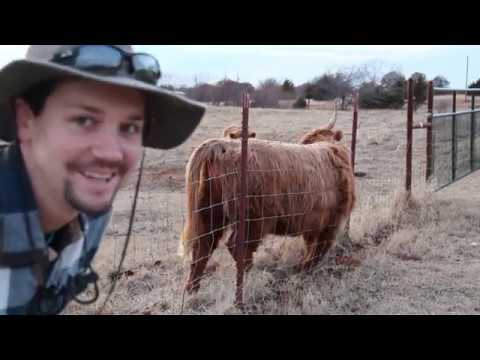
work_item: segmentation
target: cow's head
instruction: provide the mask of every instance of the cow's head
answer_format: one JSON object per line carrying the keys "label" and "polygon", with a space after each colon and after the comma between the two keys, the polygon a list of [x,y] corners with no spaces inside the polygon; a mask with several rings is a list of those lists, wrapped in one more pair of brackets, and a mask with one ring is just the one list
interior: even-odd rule
{"label": "cow's head", "polygon": [[336,123],[337,117],[337,108],[335,102],[334,114],[326,126],[319,129],[314,130],[303,136],[299,143],[306,145],[315,143],[320,142],[337,142],[343,139],[343,132],[340,130],[333,130]]}
{"label": "cow's head", "polygon": [[[233,139],[241,139],[242,137],[242,128],[236,125],[232,125],[226,128],[225,128],[223,133],[223,137]],[[257,133],[253,131],[249,131],[249,138],[255,138]]]}

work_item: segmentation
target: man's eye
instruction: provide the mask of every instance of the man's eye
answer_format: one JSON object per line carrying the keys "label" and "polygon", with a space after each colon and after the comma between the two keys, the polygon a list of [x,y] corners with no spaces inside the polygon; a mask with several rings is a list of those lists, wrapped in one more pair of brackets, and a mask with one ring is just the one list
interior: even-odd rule
{"label": "man's eye", "polygon": [[93,124],[94,126],[95,121],[93,118],[86,116],[80,116],[75,119],[75,123],[80,126],[83,127],[91,127]]}
{"label": "man's eye", "polygon": [[121,132],[125,134],[131,135],[132,134],[137,134],[141,132],[141,128],[139,125],[133,124],[126,124],[121,127]]}

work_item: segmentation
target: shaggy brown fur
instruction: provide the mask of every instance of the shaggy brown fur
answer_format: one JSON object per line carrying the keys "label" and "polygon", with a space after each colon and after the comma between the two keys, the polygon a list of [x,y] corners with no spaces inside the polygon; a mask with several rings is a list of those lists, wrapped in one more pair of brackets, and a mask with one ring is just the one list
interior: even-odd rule
{"label": "shaggy brown fur", "polygon": [[[241,139],[242,137],[242,128],[236,125],[232,125],[224,129],[223,136],[224,138],[237,139]],[[255,138],[257,133],[253,131],[249,131],[249,138]]]}
{"label": "shaggy brown fur", "polygon": [[327,129],[318,129],[312,131],[301,138],[300,143],[306,145],[324,141],[327,142],[340,142],[343,138],[343,132],[340,130],[334,131]]}
{"label": "shaggy brown fur", "polygon": [[[309,271],[325,254],[333,244],[338,229],[351,212],[355,201],[354,179],[348,149],[337,141],[338,135],[330,129],[330,138],[323,132],[322,141],[308,145],[284,143],[254,139],[249,139],[248,170],[247,182],[248,188],[246,249],[245,263],[247,270],[251,267],[254,254],[263,238],[268,234],[292,236],[303,235],[306,247],[306,254],[299,268]],[[226,245],[238,265],[236,245],[240,187],[239,173],[241,158],[241,143],[230,139],[212,139],[201,144],[193,153],[187,165],[186,177],[187,183],[187,211],[186,222],[182,235],[184,250],[191,258],[190,276],[186,287],[189,292],[197,290],[209,258],[228,229],[232,230]],[[319,132],[312,132],[311,140],[318,138]]]}

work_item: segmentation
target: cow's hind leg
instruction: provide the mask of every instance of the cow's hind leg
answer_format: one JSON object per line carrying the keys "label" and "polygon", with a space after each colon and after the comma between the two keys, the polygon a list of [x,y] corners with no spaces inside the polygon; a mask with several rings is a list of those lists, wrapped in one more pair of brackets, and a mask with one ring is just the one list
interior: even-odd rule
{"label": "cow's hind leg", "polygon": [[312,271],[313,269],[324,256],[333,245],[336,237],[337,227],[329,226],[319,234],[312,235],[312,234],[305,235],[304,238],[307,250],[305,256],[299,269],[303,271],[308,272]]}
{"label": "cow's hind leg", "polygon": [[190,274],[187,282],[186,289],[188,293],[197,292],[200,286],[200,282],[202,278],[207,264],[213,252],[218,246],[219,240],[222,234],[215,233],[211,235],[205,236],[195,240],[192,246],[192,261],[190,265]]}
{"label": "cow's hind leg", "polygon": [[[244,267],[247,272],[250,271],[253,265],[253,255],[257,250],[261,240],[260,228],[257,226],[250,226],[247,233],[247,238],[245,242],[245,248]],[[237,245],[237,232],[233,231],[230,236],[226,244],[229,251],[231,255],[235,261],[238,269],[239,260],[239,253]]]}

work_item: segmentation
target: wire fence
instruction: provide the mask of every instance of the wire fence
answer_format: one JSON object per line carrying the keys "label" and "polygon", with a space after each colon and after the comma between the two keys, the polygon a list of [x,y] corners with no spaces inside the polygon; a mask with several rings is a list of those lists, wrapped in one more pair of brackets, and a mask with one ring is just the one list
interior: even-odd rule
{"label": "wire fence", "polygon": [[[342,224],[341,214],[346,214],[353,195],[351,190],[345,189],[340,184],[345,183],[344,187],[350,186],[341,172],[348,174],[349,166],[347,162],[343,168],[328,164],[327,154],[322,157],[322,151],[317,151],[317,157],[312,157],[310,163],[307,156],[302,157],[306,160],[302,163],[293,161],[290,165],[295,169],[248,170],[246,178],[248,184],[245,199],[245,230],[244,244],[246,249],[245,264],[247,270],[251,265],[253,256],[261,242],[270,234],[287,238],[303,237],[306,245],[306,257],[292,265],[310,268],[319,260],[333,243],[335,233]],[[203,189],[203,193],[199,195],[192,189],[189,196],[190,200],[196,196],[200,197],[200,203],[188,205],[192,208],[191,220],[187,220],[188,226],[188,236],[192,254],[191,271],[189,282],[189,287],[197,287],[195,283],[202,275],[207,261],[218,245],[219,239],[225,236],[228,249],[237,263],[240,261],[238,236],[242,219],[240,218],[242,194],[239,173],[234,172],[228,175],[207,178],[197,183],[189,184],[191,188]],[[269,161],[288,159],[283,154],[273,152],[266,154]],[[309,151],[301,152],[303,145],[291,146],[302,155],[308,155]],[[258,144],[252,141],[250,145],[253,151],[259,150]],[[284,144],[276,144],[280,147]]]}
{"label": "wire fence", "polygon": [[[180,240],[187,218],[187,190],[185,186],[185,166],[190,155],[199,145],[199,140],[190,140],[181,147],[165,153],[147,152],[142,189],[139,196],[134,231],[124,267],[127,273],[145,264],[170,264],[172,269],[168,269],[178,282],[172,290],[179,302],[175,307],[179,313],[183,310],[184,286],[192,272],[202,270],[195,280],[212,281],[206,260],[211,259],[213,248],[224,254],[222,260],[230,258],[230,263],[235,265],[235,240],[240,226],[240,163],[214,176],[207,177],[199,184],[208,189],[209,198],[192,212],[197,216],[201,215],[207,220],[190,240],[194,257],[182,263],[176,255],[182,246]],[[280,164],[256,169],[248,168],[245,223],[245,268],[249,270],[257,250],[269,255],[274,266],[289,273],[309,268],[318,262],[333,245],[334,235],[343,232],[338,215],[341,197],[339,184],[340,174],[326,180],[318,175],[327,173],[334,174],[338,169],[324,165],[329,162],[324,159],[316,165],[293,157],[290,167]],[[358,128],[356,134],[355,184],[357,201],[350,217],[350,232],[358,237],[367,232],[377,213],[392,206],[397,193],[405,188],[405,160],[407,145],[406,109],[381,111],[363,110],[358,113]],[[124,242],[132,196],[132,183],[125,191],[119,193],[108,237],[111,245],[102,251],[110,260],[104,269],[115,272]],[[425,132],[413,132],[413,190],[425,182],[426,160],[426,147]],[[337,127],[343,131],[344,137],[341,141],[349,153],[352,146],[352,112],[342,112]],[[253,129],[264,120],[269,113],[252,111],[249,119]],[[229,140],[237,154],[241,151],[241,140]],[[427,111],[421,109],[413,115],[417,119],[426,119]],[[299,127],[305,133],[313,129],[302,124],[300,120],[293,127]],[[283,141],[298,142],[288,131]],[[301,144],[289,144],[291,149],[301,149]],[[284,257],[285,248],[291,250],[291,256]],[[278,138],[269,138],[272,144],[280,143]],[[318,129],[326,124],[319,119]],[[248,139],[250,146],[257,141]],[[279,244],[272,251],[272,244]]]}
{"label": "wire fence", "polygon": [[[468,112],[457,114],[449,114],[434,116],[433,123],[433,147],[434,161],[433,163],[434,175],[438,188],[442,188],[480,168],[480,149],[479,145],[480,137],[480,110],[473,112]],[[455,129],[452,128],[455,122]]]}
{"label": "wire fence", "polygon": [[[431,104],[429,111],[432,115],[430,121],[432,132],[432,143],[428,145],[431,149],[432,155],[430,162],[432,180],[436,189],[439,190],[477,170],[480,166],[480,151],[478,144],[480,132],[479,133],[480,110],[475,108],[475,96],[480,93],[479,89],[453,89],[433,88],[433,84],[429,82],[429,100]],[[446,106],[438,106],[434,109],[439,113],[433,115],[433,101],[434,93],[447,94],[451,95],[451,99],[442,96],[440,101],[447,102]],[[458,93],[465,93],[464,107],[459,110],[462,104],[457,103],[457,97]],[[470,109],[465,109],[465,105],[469,105]],[[471,100],[466,101],[469,95]]]}

